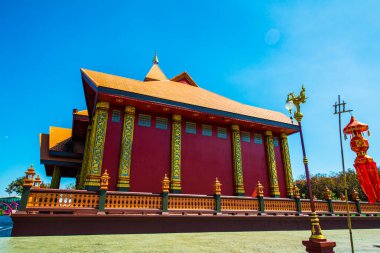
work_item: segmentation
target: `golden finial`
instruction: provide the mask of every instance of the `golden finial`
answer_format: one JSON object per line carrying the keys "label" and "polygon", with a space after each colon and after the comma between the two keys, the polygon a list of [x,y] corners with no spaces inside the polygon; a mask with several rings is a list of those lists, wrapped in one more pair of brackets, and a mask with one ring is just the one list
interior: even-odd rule
{"label": "golden finial", "polygon": [[106,190],[107,192],[108,188],[108,182],[110,178],[108,172],[107,174],[107,170],[106,169],[100,179],[100,190]]}
{"label": "golden finial", "polygon": [[157,51],[155,51],[155,54],[153,60],[153,64],[159,64],[158,56],[157,55]]}
{"label": "golden finial", "polygon": [[164,179],[162,181],[162,192],[164,192],[168,193],[169,191],[169,185],[170,181],[168,177],[167,178],[167,174],[165,174]]}
{"label": "golden finial", "polygon": [[42,180],[41,180],[39,175],[37,175],[36,179],[34,181],[33,186],[37,188],[41,188],[40,187]]}
{"label": "golden finial", "polygon": [[218,179],[217,177],[214,184],[215,195],[221,195],[221,185],[222,185]]}
{"label": "golden finial", "polygon": [[263,197],[264,195],[264,188],[262,184],[261,184],[259,180],[256,186],[257,197]]}
{"label": "golden finial", "polygon": [[24,179],[24,183],[23,186],[32,187],[33,185],[34,179],[35,173],[36,175],[34,168],[32,164],[25,173],[26,175]]}
{"label": "golden finial", "polygon": [[356,190],[357,189],[353,189],[352,194],[352,200],[355,201],[360,201],[359,194]]}
{"label": "golden finial", "polygon": [[298,185],[294,185],[293,188],[293,194],[294,198],[300,198],[300,191],[298,187],[296,186]]}
{"label": "golden finial", "polygon": [[324,199],[327,200],[331,200],[331,195],[332,197],[331,191],[326,185],[324,192]]}

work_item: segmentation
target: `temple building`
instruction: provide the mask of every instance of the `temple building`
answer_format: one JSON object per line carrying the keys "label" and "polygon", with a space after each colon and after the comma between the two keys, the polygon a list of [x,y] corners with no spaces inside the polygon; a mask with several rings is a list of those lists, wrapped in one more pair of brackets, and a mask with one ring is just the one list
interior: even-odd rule
{"label": "temple building", "polygon": [[161,193],[161,179],[167,174],[170,180],[170,191],[175,193],[213,195],[213,183],[217,177],[222,184],[222,195],[232,195],[251,196],[259,180],[264,187],[264,196],[281,197],[292,197],[293,182],[287,136],[297,132],[299,128],[285,115],[278,112],[246,105],[211,92],[198,86],[188,73],[184,72],[172,78],[167,78],[160,68],[157,56],[154,56],[153,65],[142,81],[85,69],[81,69],[81,74],[87,109],[82,111],[73,110],[72,129],[50,127],[49,134],[40,134],[40,147],[41,163],[44,164],[47,176],[52,176],[51,188],[59,188],[61,176],[76,178],[76,187],[80,189],[95,190],[99,189],[99,178],[106,169],[110,176],[109,191],[123,191]]}

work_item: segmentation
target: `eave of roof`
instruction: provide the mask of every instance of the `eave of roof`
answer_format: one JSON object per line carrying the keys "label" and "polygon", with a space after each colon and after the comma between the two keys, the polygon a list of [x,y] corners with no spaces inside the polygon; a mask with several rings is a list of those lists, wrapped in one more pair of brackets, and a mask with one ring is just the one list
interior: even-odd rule
{"label": "eave of roof", "polygon": [[201,88],[169,80],[144,82],[136,80],[89,70],[81,69],[82,77],[99,92],[112,94],[154,102],[192,109],[197,111],[211,113],[247,121],[251,121],[264,124],[273,125],[298,131],[298,126],[292,123],[290,119],[282,113],[265,109],[255,107],[243,104],[224,97]]}

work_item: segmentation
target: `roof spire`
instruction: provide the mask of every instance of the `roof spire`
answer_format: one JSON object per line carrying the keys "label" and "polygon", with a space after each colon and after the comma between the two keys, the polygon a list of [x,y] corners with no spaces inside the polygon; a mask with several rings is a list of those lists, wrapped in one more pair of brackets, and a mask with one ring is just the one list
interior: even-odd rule
{"label": "roof spire", "polygon": [[157,51],[155,51],[155,54],[153,60],[153,64],[159,64],[158,56],[157,55]]}

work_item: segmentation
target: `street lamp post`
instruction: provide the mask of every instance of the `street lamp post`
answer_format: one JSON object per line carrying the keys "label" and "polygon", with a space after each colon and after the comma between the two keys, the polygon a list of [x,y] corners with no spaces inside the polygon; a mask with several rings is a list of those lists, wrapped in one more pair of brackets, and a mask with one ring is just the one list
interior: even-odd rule
{"label": "street lamp post", "polygon": [[293,92],[288,94],[285,107],[291,115],[295,105],[296,109],[294,113],[294,117],[298,122],[301,141],[302,150],[303,154],[303,162],[304,164],[307,183],[310,202],[311,212],[310,219],[311,217],[311,234],[310,239],[302,242],[305,247],[306,245],[306,251],[311,253],[314,252],[333,252],[333,248],[336,246],[336,242],[328,242],[326,238],[323,234],[321,227],[319,223],[319,219],[316,213],[315,206],[310,179],[308,164],[308,160],[306,154],[303,135],[301,122],[303,115],[300,110],[300,105],[306,102],[307,96],[306,98],[305,89],[303,85],[300,93],[297,97]]}
{"label": "street lamp post", "polygon": [[345,105],[347,104],[343,101],[341,104],[340,95],[338,95],[338,102],[336,102],[334,106],[333,106],[335,110],[334,115],[338,114],[339,118],[339,126],[341,157],[342,162],[342,166],[344,181],[344,188],[345,200],[347,216],[347,221],[349,230],[350,240],[351,252],[354,253],[354,248],[352,232],[351,217],[348,203],[347,182],[346,172],[345,168],[344,157],[343,147],[342,138],[341,117],[341,114],[349,112],[350,114],[353,110],[346,110]]}

